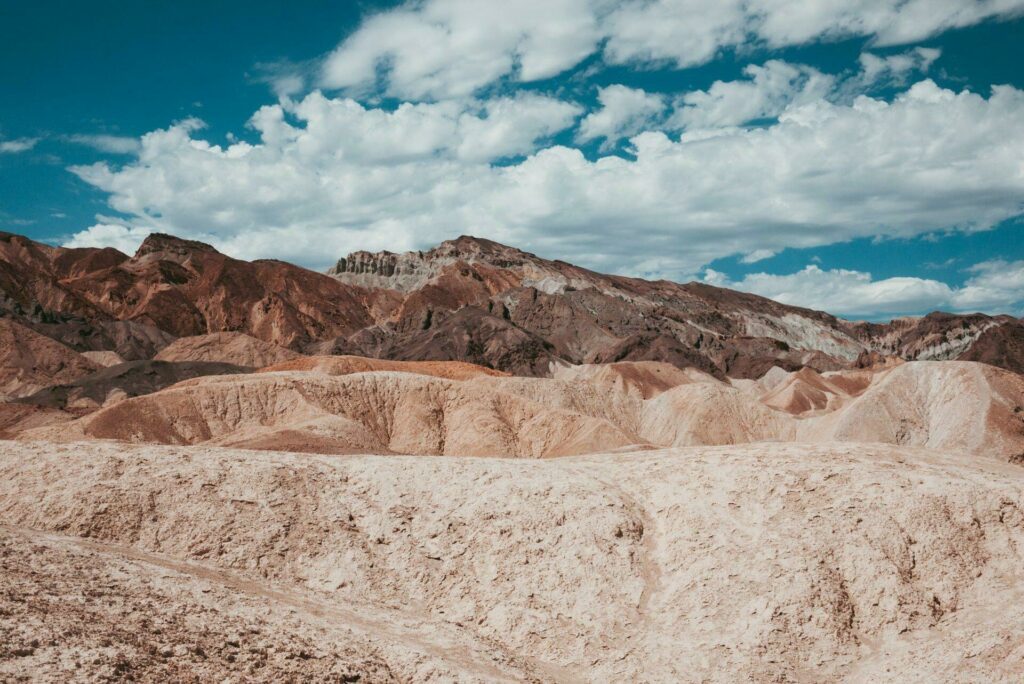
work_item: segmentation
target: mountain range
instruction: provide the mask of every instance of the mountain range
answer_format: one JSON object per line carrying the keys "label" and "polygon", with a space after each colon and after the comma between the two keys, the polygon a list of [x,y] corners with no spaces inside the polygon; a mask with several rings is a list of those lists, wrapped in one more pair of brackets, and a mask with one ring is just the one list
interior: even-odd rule
{"label": "mountain range", "polygon": [[850,322],[823,312],[785,305],[762,297],[695,282],[685,284],[606,275],[482,239],[463,236],[429,250],[402,254],[358,252],[343,257],[325,274],[276,260],[243,261],[226,256],[207,244],[160,234],[149,235],[132,257],[111,248],[60,248],[7,233],[0,235],[0,316],[78,352],[113,352],[124,361],[149,360],[177,339],[218,332],[238,332],[303,354],[345,354],[396,360],[465,361],[518,375],[547,376],[559,365],[649,360],[696,368],[720,378],[758,378],[775,365],[789,371],[807,367],[820,371],[873,365],[889,358],[908,360],[975,360],[1019,372],[1024,371],[1024,323],[1011,316],[936,313],[884,323]]}
{"label": "mountain range", "polygon": [[254,680],[386,681],[941,681],[952,671],[971,681],[1019,681],[1024,668],[1020,570],[1024,557],[1024,394],[1022,322],[1010,316],[936,314],[881,323],[855,322],[716,287],[604,275],[481,239],[462,237],[421,253],[351,253],[324,274],[275,260],[239,261],[201,243],[151,234],[132,257],[112,249],[64,249],[5,234],[0,244],[0,679],[71,681],[95,671],[101,679],[220,681],[244,671]]}

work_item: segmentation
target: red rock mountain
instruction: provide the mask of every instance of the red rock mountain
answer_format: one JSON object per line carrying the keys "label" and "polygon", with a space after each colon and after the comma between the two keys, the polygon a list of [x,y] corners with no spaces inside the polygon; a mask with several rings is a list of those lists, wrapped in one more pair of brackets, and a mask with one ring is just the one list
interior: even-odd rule
{"label": "red rock mountain", "polygon": [[460,237],[423,253],[351,253],[325,275],[275,260],[242,261],[223,255],[208,245],[159,234],[150,235],[132,257],[111,249],[57,249],[6,232],[0,235],[0,314],[77,352],[111,350],[128,361],[150,359],[177,338],[233,331],[306,354],[351,354],[399,360],[461,360],[524,375],[547,375],[552,364],[652,360],[701,369],[719,377],[758,377],[775,365],[791,371],[806,366],[822,371],[871,363],[884,358],[977,360],[1015,370],[1024,370],[1024,323],[1009,316],[935,314],[883,324],[849,322],[821,312],[783,305],[764,298],[698,283],[681,284],[605,275],[478,238]]}

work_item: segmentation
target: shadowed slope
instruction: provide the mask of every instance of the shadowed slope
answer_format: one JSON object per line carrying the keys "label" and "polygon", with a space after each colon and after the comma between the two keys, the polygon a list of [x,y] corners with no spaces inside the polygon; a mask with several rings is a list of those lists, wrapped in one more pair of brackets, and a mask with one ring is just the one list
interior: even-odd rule
{"label": "shadowed slope", "polygon": [[55,383],[68,382],[93,372],[100,366],[72,349],[19,324],[7,317],[0,317],[0,399],[23,396]]}
{"label": "shadowed slope", "polygon": [[20,403],[58,408],[93,409],[129,398],[153,393],[182,381],[203,376],[248,373],[251,369],[224,363],[202,362],[134,361],[106,367],[70,383],[50,386],[15,401]]}

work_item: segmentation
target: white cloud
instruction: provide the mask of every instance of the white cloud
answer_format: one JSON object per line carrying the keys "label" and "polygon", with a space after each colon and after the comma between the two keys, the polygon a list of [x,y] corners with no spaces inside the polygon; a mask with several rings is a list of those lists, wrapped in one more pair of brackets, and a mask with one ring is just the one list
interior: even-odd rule
{"label": "white cloud", "polygon": [[521,95],[514,98],[501,98],[484,103],[481,116],[466,112],[459,117],[459,138],[457,156],[461,159],[471,161],[485,161],[532,152],[536,147],[537,141],[570,127],[582,112],[581,107],[551,98],[534,95]]}
{"label": "white cloud", "polygon": [[853,3],[848,0],[700,0],[633,0],[614,11],[603,23],[609,39],[604,53],[610,61],[620,63],[639,61],[667,60],[684,67],[708,62],[723,49],[755,43],[763,43],[775,48],[857,36],[871,37],[876,45],[897,45],[918,41],[952,28],[972,25],[987,19],[1016,17],[1024,13],[1024,0],[861,0]]}
{"label": "white cloud", "polygon": [[65,137],[70,142],[90,147],[99,151],[114,154],[134,154],[141,148],[138,138],[101,134],[77,134]]}
{"label": "white cloud", "polygon": [[324,60],[320,74],[321,86],[364,92],[381,88],[387,95],[416,100],[467,96],[503,77],[526,82],[552,77],[573,67],[600,49],[608,63],[669,62],[684,68],[708,62],[725,49],[761,44],[782,47],[857,36],[868,37],[879,46],[911,43],[953,28],[971,25],[992,18],[1008,19],[1024,13],[1024,0],[814,0],[602,0],[507,0],[498,11],[492,4],[475,0],[424,0],[371,16]]}
{"label": "white cloud", "polygon": [[741,263],[748,264],[756,263],[774,257],[777,253],[776,251],[768,249],[758,249],[743,256],[740,260]]}
{"label": "white cloud", "polygon": [[20,138],[8,140],[0,140],[0,153],[11,154],[19,153],[31,150],[39,142],[40,138]]}
{"label": "white cloud", "polygon": [[600,36],[591,1],[585,0],[512,0],[499,7],[477,0],[428,0],[370,17],[324,61],[321,76],[322,84],[330,88],[373,89],[381,72],[385,72],[386,93],[406,99],[439,98],[465,96],[506,75],[527,82],[554,76],[578,63],[596,49]]}
{"label": "white cloud", "polygon": [[606,146],[611,146],[619,140],[640,133],[655,124],[667,105],[663,96],[617,84],[599,89],[598,98],[600,108],[586,116],[580,125],[577,136],[579,143],[601,138],[607,139]]}
{"label": "white cloud", "polygon": [[941,49],[918,47],[904,52],[885,56],[879,56],[869,52],[862,53],[859,58],[860,72],[843,84],[845,92],[850,93],[854,96],[872,88],[882,86],[896,87],[903,86],[913,77],[928,73],[932,65],[941,55]]}
{"label": "white cloud", "polygon": [[815,265],[809,265],[794,274],[778,275],[763,273],[748,274],[741,282],[731,282],[720,273],[709,270],[705,275],[705,281],[718,286],[750,292],[787,304],[822,310],[838,315],[864,315],[868,316],[899,315],[928,311],[948,306],[953,293],[949,286],[939,281],[909,277],[896,277],[873,281],[870,273],[841,269],[824,270]]}
{"label": "white cloud", "polygon": [[1014,306],[1024,303],[1024,261],[1008,262],[1004,260],[992,260],[975,265],[969,269],[974,275],[966,281],[965,285],[957,291],[952,304],[959,310],[1003,311],[1012,311]]}
{"label": "white cloud", "polygon": [[[733,254],[756,255],[792,247],[811,247],[877,235],[906,237],[953,229],[980,230],[1023,212],[1024,185],[1024,91],[1001,85],[989,96],[945,90],[925,80],[890,102],[862,97],[847,105],[819,101],[787,109],[776,124],[754,129],[720,129],[670,138],[662,133],[645,132],[631,139],[636,159],[609,156],[590,161],[577,150],[559,146],[533,151],[534,143],[573,118],[549,101],[518,99],[466,104],[404,105],[391,112],[313,93],[302,101],[262,108],[251,120],[262,140],[222,147],[195,137],[198,124],[192,120],[144,136],[138,160],[118,168],[104,163],[72,169],[83,179],[110,194],[110,207],[131,218],[130,225],[204,239],[244,258],[274,256],[322,267],[350,249],[417,249],[461,233],[481,235],[604,270],[676,277],[693,273],[712,260]],[[496,166],[488,160],[514,154],[531,155],[520,162]]]}
{"label": "white cloud", "polygon": [[64,242],[63,246],[72,248],[91,247],[112,247],[128,254],[133,254],[140,244],[151,231],[145,228],[105,223],[99,223],[79,232]]}
{"label": "white cloud", "polygon": [[771,60],[762,65],[749,65],[743,70],[750,80],[725,82],[716,80],[707,91],[689,92],[680,97],[675,110],[668,124],[670,128],[684,129],[734,126],[757,120],[779,117],[789,106],[797,106],[822,99],[833,90],[835,79],[811,67],[791,64],[777,60]]}
{"label": "white cloud", "polygon": [[862,70],[866,79],[870,82],[878,81],[883,77],[889,77],[902,82],[910,74],[914,72],[927,72],[931,66],[941,55],[941,50],[936,48],[929,48],[919,47],[912,50],[897,54],[881,57],[871,53],[862,53],[859,58]]}
{"label": "white cloud", "polygon": [[755,293],[787,304],[827,311],[834,314],[872,317],[914,314],[942,309],[965,312],[1007,313],[1017,310],[1024,299],[1024,262],[987,261],[969,269],[976,274],[961,287],[955,288],[937,280],[912,277],[896,277],[874,280],[870,273],[843,269],[824,270],[815,265],[809,265],[796,273],[781,275],[762,273],[748,274],[741,281],[733,282],[720,272],[708,268],[703,279],[710,284]]}
{"label": "white cloud", "polygon": [[[540,95],[523,95],[480,102],[471,101],[424,104],[403,103],[393,111],[365,107],[352,99],[331,99],[315,91],[302,100],[263,107],[251,118],[250,125],[260,133],[265,150],[294,143],[296,152],[314,161],[342,160],[362,164],[391,164],[418,159],[456,158],[467,162],[482,162],[533,152],[538,141],[570,127],[582,110],[576,105]],[[304,123],[305,127],[296,127],[286,119],[290,114]],[[239,154],[250,148],[236,145],[232,148]]]}

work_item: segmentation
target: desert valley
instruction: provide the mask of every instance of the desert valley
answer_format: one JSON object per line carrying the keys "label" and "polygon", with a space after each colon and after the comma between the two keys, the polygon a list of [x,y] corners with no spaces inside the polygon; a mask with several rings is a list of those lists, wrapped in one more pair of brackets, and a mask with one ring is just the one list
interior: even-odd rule
{"label": "desert valley", "polygon": [[481,239],[462,237],[421,253],[351,253],[324,275],[282,262],[234,260],[201,243],[152,234],[131,257],[112,249],[56,248],[8,233],[0,237],[0,567],[0,679],[434,681],[1016,681],[1024,667],[1024,322],[1010,316],[935,314],[883,324],[856,322],[709,285],[607,276]]}

